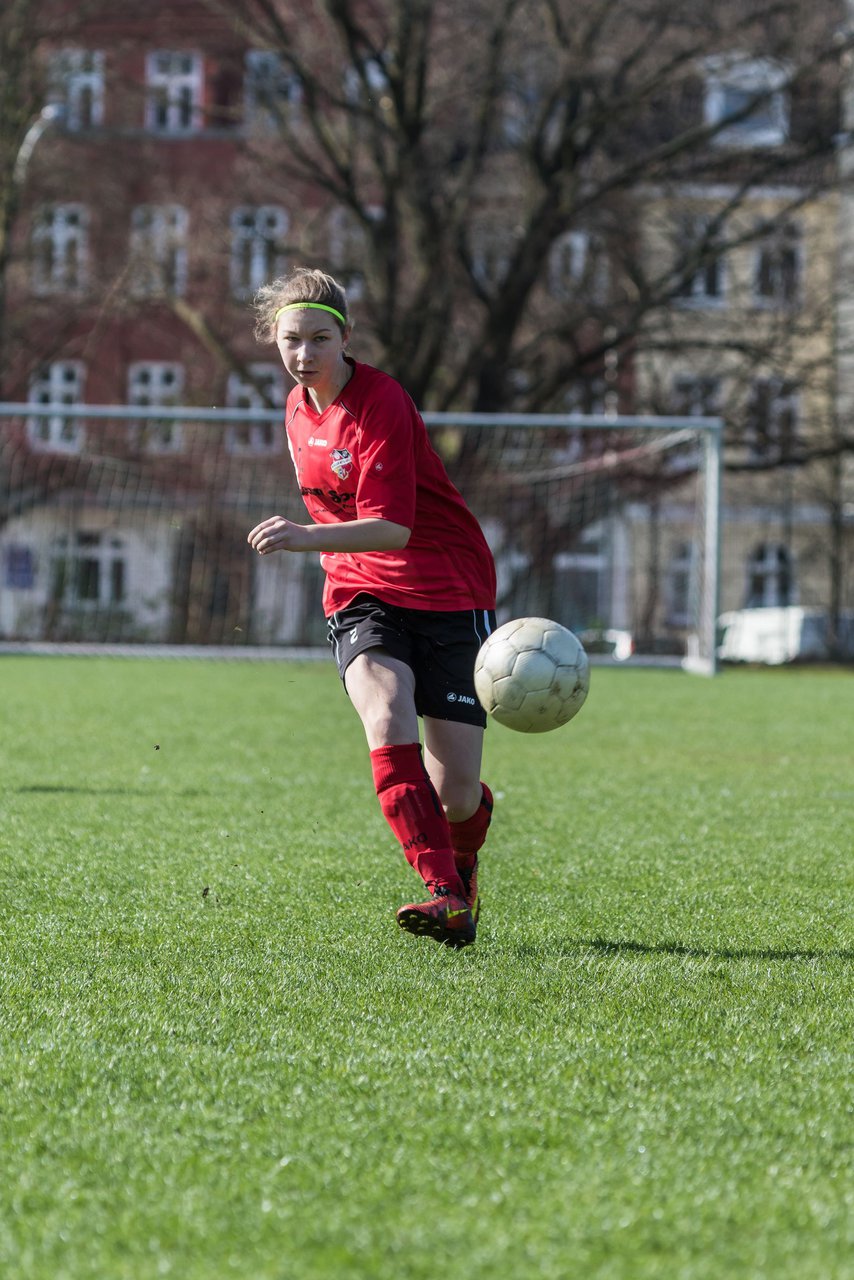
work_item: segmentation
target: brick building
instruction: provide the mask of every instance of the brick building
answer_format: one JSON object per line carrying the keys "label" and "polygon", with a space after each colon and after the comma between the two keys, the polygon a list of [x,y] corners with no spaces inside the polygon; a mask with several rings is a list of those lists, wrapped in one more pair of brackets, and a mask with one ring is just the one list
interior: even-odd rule
{"label": "brick building", "polygon": [[[275,113],[294,107],[296,94],[274,55],[249,46],[205,4],[153,2],[132,15],[116,6],[75,30],[74,44],[44,48],[48,99],[60,122],[44,133],[31,156],[7,296],[14,327],[4,387],[5,399],[35,403],[151,406],[194,405],[253,408],[283,404],[286,386],[277,353],[256,344],[249,302],[257,286],[283,268],[289,256],[293,209],[248,160],[249,144],[272,136]],[[3,534],[8,565],[0,625],[6,635],[44,632],[58,637],[108,633],[129,638],[216,640],[290,638],[300,629],[301,610],[257,636],[249,628],[249,564],[240,549],[248,510],[256,510],[265,488],[289,490],[290,467],[279,428],[267,420],[214,426],[169,418],[117,422],[58,414],[5,420],[2,441],[12,496]],[[116,488],[116,468],[125,472],[123,496]],[[115,512],[120,499],[126,505],[117,531]],[[240,493],[240,515],[228,515]],[[279,583],[290,601],[296,587]]]}
{"label": "brick building", "polygon": [[[29,154],[7,283],[5,401],[56,406],[120,404],[164,412],[122,421],[53,412],[5,417],[0,440],[8,482],[0,538],[4,558],[1,634],[238,642],[316,640],[317,569],[285,558],[258,579],[241,546],[247,520],[294,502],[290,463],[276,417],[214,423],[167,412],[170,406],[258,410],[282,404],[287,388],[276,352],[256,344],[249,302],[257,286],[298,260],[326,262],[348,284],[359,320],[363,236],[345,204],[283,166],[281,120],[299,121],[306,88],[272,43],[250,36],[237,11],[196,0],[154,0],[141,11],[97,5],[41,47],[46,103],[55,114]],[[731,53],[700,59],[672,102],[664,94],[618,143],[623,164],[637,142],[658,145],[681,112],[687,125],[719,130],[678,181],[639,182],[586,211],[545,245],[541,275],[518,339],[526,357],[508,371],[502,404],[589,412],[722,413],[728,418],[728,460],[740,469],[727,482],[722,606],[805,602],[851,604],[850,570],[831,574],[827,507],[812,499],[827,479],[814,468],[769,470],[766,465],[827,429],[836,405],[835,314],[827,304],[844,225],[826,156],[809,166],[786,164],[792,148],[807,149],[833,98],[833,65],[820,95],[803,82],[793,98],[782,63]],[[654,530],[645,501],[576,529],[571,519],[550,529],[549,555],[562,570],[570,626],[605,616],[620,593],[620,625],[678,647],[685,635],[686,594],[694,572],[690,529],[677,493]],[[542,96],[533,60],[503,96],[491,162],[462,255],[487,332],[490,292],[515,266],[521,173],[514,149],[530,136]],[[627,341],[585,364],[585,349],[597,350],[610,316],[620,326],[638,292],[669,274],[676,280],[668,300],[641,319]],[[372,57],[338,74],[340,102],[358,111],[359,92],[386,93],[382,58]],[[836,564],[850,564],[851,470],[842,460],[836,496]],[[484,511],[518,583],[530,576],[531,548],[516,544],[491,508]],[[729,246],[720,251],[707,232],[744,182]],[[785,180],[751,181],[747,170],[781,156]],[[466,159],[450,112],[444,125],[453,165]],[[760,333],[768,349],[746,371],[743,351]],[[560,382],[561,351],[580,371],[570,385]],[[358,356],[372,358],[368,326],[359,331]],[[541,371],[537,348],[551,347],[552,370]],[[526,596],[510,595],[507,608],[526,608]],[[458,312],[474,325],[471,299]]]}

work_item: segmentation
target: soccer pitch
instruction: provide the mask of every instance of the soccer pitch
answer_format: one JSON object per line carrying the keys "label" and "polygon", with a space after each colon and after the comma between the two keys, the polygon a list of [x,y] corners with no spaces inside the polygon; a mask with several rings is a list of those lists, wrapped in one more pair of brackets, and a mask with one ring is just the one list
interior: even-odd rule
{"label": "soccer pitch", "polygon": [[854,677],[851,672],[728,672],[713,682],[673,672],[594,668],[588,704],[566,729],[531,738],[490,727],[484,772],[497,797],[495,825],[482,864],[483,911],[477,946],[458,953],[400,933],[393,912],[417,887],[378,810],[362,734],[331,665],[10,657],[0,660],[4,730],[0,843],[0,1274],[6,1280],[221,1280],[399,1280],[459,1276],[469,1280],[840,1280],[854,1275],[852,1144],[852,882]]}

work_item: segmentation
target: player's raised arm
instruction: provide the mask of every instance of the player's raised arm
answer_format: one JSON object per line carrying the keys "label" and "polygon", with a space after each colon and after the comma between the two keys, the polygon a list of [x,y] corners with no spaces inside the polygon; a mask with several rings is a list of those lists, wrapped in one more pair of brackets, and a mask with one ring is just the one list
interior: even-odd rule
{"label": "player's raised arm", "polygon": [[323,524],[301,525],[280,516],[273,516],[260,523],[248,535],[249,544],[261,555],[277,551],[333,553],[338,552],[364,552],[403,549],[409,540],[411,529],[387,520],[371,518],[353,520],[346,523],[329,525]]}

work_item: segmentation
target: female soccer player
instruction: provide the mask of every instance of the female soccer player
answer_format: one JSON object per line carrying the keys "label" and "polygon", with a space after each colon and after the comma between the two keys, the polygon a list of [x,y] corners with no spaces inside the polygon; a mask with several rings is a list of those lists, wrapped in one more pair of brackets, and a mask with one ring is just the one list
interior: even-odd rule
{"label": "female soccer player", "polygon": [[[302,268],[262,288],[256,296],[256,337],[276,343],[286,371],[296,384],[287,400],[285,427],[297,479],[311,522],[299,525],[276,514],[251,530],[247,540],[258,553],[318,553],[326,575],[322,604],[339,673],[366,732],[375,787],[382,810],[408,861],[428,887],[429,900],[400,907],[396,917],[401,928],[457,948],[474,942],[479,909],[476,866],[491,818],[492,796],[480,777],[485,716],[474,693],[473,669],[476,652],[495,624],[495,573],[492,557],[479,525],[448,477],[412,400],[397,380],[345,354],[352,330],[345,292],[335,280],[320,271]],[[423,720],[423,753],[419,737],[418,716]]]}

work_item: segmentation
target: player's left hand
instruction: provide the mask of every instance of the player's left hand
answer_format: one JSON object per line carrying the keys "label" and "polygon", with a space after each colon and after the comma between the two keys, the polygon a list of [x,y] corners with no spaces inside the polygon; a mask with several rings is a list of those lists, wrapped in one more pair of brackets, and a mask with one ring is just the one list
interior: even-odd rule
{"label": "player's left hand", "polygon": [[247,540],[254,550],[263,555],[282,550],[302,550],[304,543],[304,531],[303,527],[280,516],[273,516],[262,522],[250,531]]}

